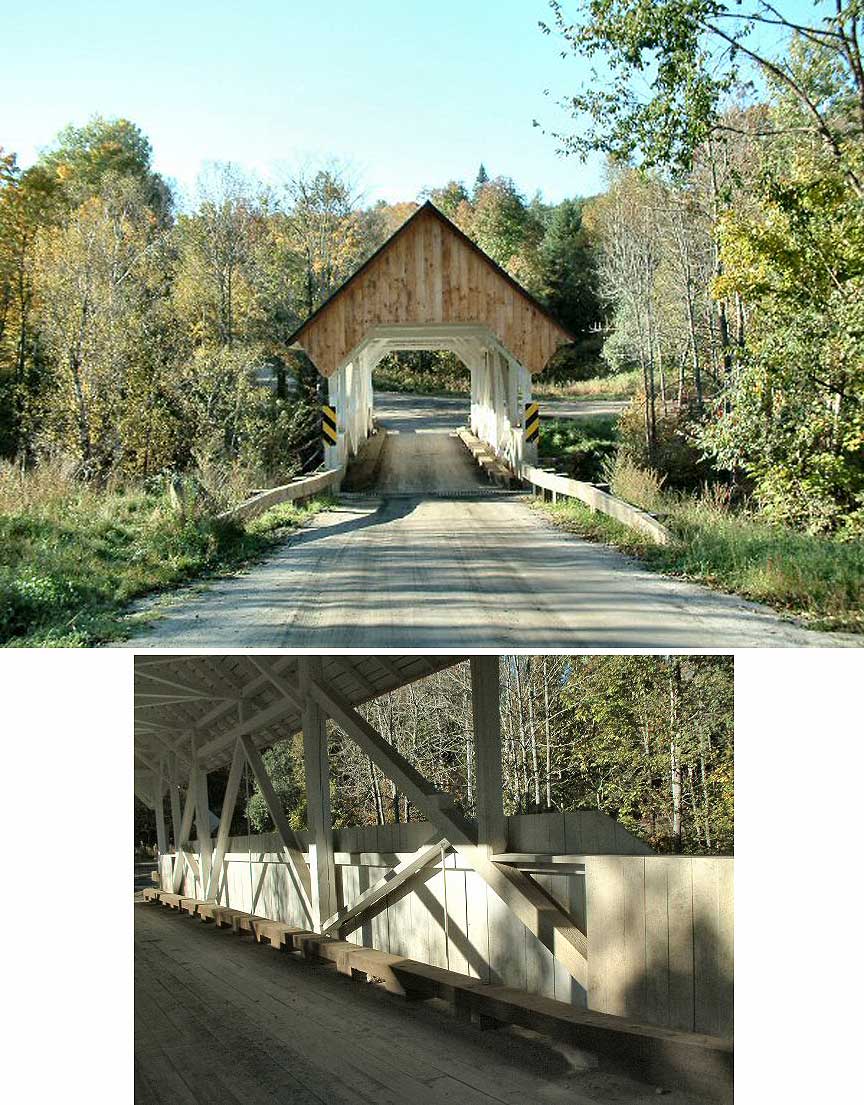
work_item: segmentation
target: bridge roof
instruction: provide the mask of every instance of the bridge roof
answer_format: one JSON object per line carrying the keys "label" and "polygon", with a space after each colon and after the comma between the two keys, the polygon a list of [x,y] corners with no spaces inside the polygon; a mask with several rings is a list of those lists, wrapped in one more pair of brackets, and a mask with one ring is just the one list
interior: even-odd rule
{"label": "bridge roof", "polygon": [[[238,732],[238,703],[243,701],[244,731],[259,748],[267,747],[301,730],[301,715],[295,704],[277,689],[279,677],[293,684],[297,676],[297,656],[242,654],[173,654],[160,657],[136,656],[135,661],[135,716],[134,739],[136,792],[150,794],[154,770],[171,751],[177,755],[180,777],[186,778],[190,756],[190,736],[196,735],[200,765],[208,771],[229,764]],[[322,656],[323,675],[328,683],[354,706],[371,700],[466,659],[459,655],[381,655]]]}
{"label": "bridge roof", "polygon": [[425,202],[288,340],[304,349],[321,374],[329,378],[357,350],[372,327],[402,325],[412,327],[448,324],[479,324],[487,326],[497,338],[532,374],[542,371],[552,354],[562,345],[576,340],[540,303],[430,202]]}

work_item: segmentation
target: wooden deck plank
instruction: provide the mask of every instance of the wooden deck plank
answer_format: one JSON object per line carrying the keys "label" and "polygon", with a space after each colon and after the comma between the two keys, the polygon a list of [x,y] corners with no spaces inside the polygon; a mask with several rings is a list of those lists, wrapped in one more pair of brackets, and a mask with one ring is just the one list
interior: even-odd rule
{"label": "wooden deck plank", "polygon": [[[505,1033],[482,1034],[441,1014],[439,1006],[403,1005],[373,986],[357,986],[332,970],[288,955],[276,956],[248,940],[186,916],[141,905],[136,910],[136,1032],[143,1105],[199,1101],[186,1093],[190,1083],[209,1102],[242,1100],[245,1105],[304,1105],[326,1101],[338,1105],[405,1105],[442,1105],[459,1099],[469,1105],[518,1105],[541,1100],[578,1100],[581,1105],[600,1105],[611,1100],[628,1105],[644,1100],[646,1086],[620,1080],[604,1085],[605,1075],[592,1070],[583,1089],[566,1060],[541,1040]],[[557,1016],[561,1008],[540,998],[497,989],[487,987],[492,1004],[527,1000],[527,1017]],[[672,1093],[669,1105],[690,1105],[698,1099]],[[209,1083],[199,1071],[213,1070]],[[437,969],[418,964],[419,971],[433,972]],[[443,971],[459,984],[459,975]]]}

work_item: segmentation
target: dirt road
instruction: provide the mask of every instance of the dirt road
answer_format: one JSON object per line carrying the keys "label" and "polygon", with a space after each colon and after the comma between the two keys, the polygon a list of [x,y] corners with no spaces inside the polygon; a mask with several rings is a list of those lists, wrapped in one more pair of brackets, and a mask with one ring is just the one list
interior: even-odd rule
{"label": "dirt road", "polygon": [[[202,592],[178,592],[152,626],[128,643],[138,647],[203,648],[443,648],[654,647],[658,648],[838,645],[860,643],[856,637],[809,632],[743,600],[649,572],[614,549],[580,540],[548,524],[519,497],[495,494],[481,481],[464,447],[450,431],[434,432],[436,416],[427,410],[413,434],[411,418],[403,415],[399,430],[388,439],[376,495],[344,497],[340,507],[323,514],[248,574],[217,582]],[[437,415],[444,422],[453,415],[446,411]]]}

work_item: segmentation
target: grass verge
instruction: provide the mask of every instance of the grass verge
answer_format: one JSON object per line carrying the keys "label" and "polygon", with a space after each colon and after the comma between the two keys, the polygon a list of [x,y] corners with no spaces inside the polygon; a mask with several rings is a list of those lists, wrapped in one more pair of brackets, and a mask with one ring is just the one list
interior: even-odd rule
{"label": "grass verge", "polygon": [[748,514],[734,512],[693,496],[664,495],[663,521],[674,535],[669,546],[655,545],[641,534],[603,514],[595,513],[579,501],[563,500],[553,504],[536,500],[534,506],[558,525],[585,538],[610,544],[640,558],[649,568],[740,595],[801,618],[810,628],[864,633],[864,544],[804,534],[767,524]]}
{"label": "grass verge", "polygon": [[533,390],[534,399],[550,399],[626,400],[635,395],[641,384],[641,374],[639,370],[631,370],[615,374],[559,383],[545,382],[541,379],[536,381]]}
{"label": "grass verge", "polygon": [[126,636],[129,630],[122,617],[130,601],[143,595],[169,589],[187,581],[233,571],[263,555],[296,527],[330,503],[325,497],[300,508],[283,503],[246,524],[224,523],[215,518],[184,515],[171,505],[167,495],[133,491],[97,492],[82,486],[79,491],[28,502],[0,514],[0,645],[26,647],[89,647]]}

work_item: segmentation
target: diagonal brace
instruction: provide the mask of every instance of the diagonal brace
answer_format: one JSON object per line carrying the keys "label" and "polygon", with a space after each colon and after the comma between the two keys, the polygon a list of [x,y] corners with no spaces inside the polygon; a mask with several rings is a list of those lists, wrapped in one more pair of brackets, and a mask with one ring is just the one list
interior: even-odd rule
{"label": "diagonal brace", "polygon": [[377,730],[337,691],[322,679],[309,679],[309,690],[321,706],[340,727],[408,797],[442,833],[466,862],[477,872],[531,933],[541,941],[583,987],[587,988],[587,939],[569,915],[526,873],[490,861],[487,848],[479,845],[476,829],[454,806],[452,796],[440,792],[385,740]]}

